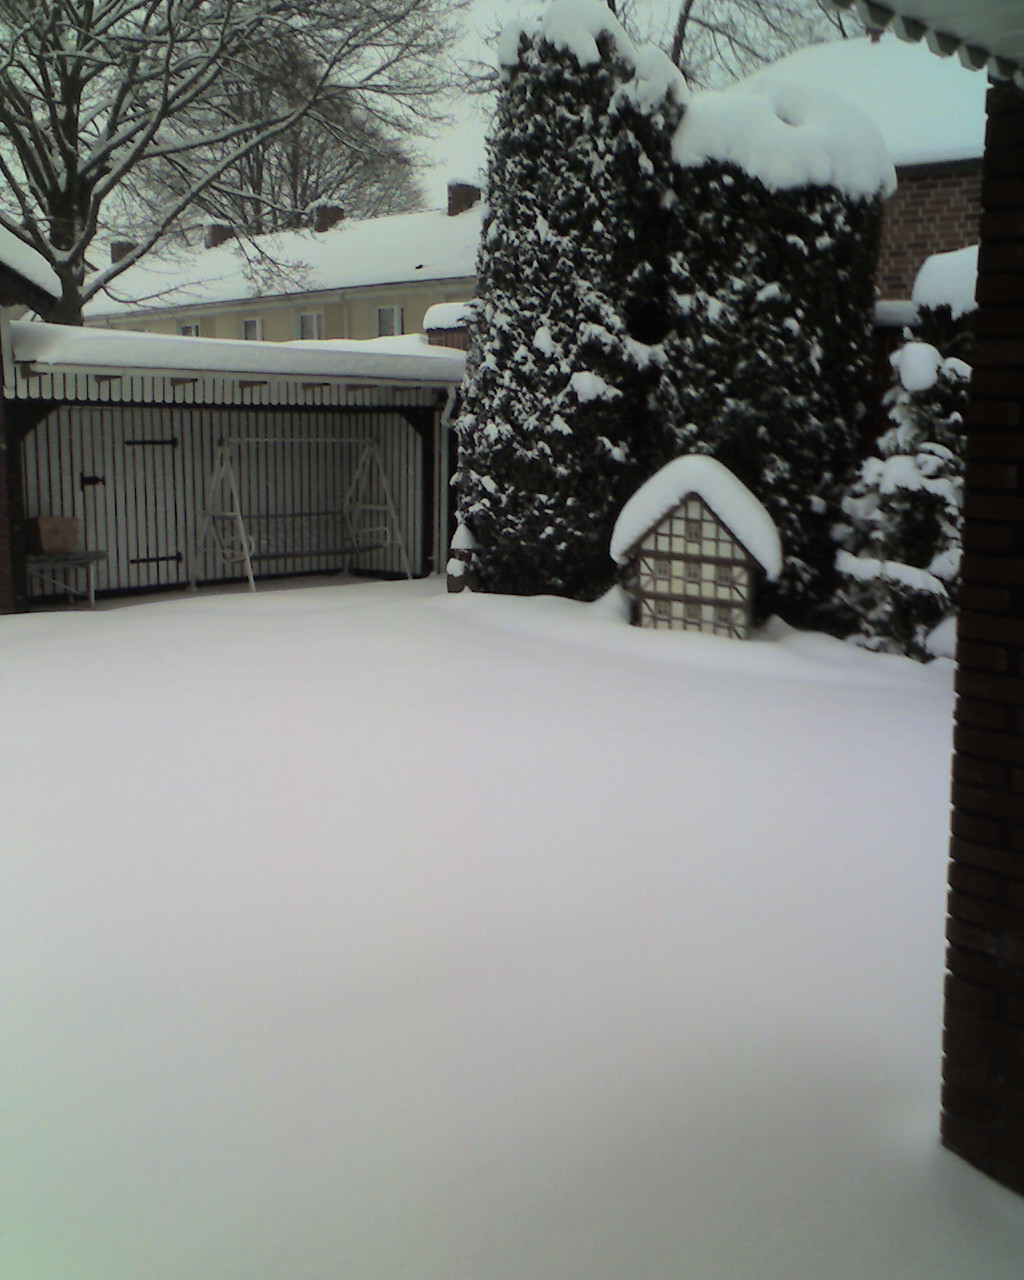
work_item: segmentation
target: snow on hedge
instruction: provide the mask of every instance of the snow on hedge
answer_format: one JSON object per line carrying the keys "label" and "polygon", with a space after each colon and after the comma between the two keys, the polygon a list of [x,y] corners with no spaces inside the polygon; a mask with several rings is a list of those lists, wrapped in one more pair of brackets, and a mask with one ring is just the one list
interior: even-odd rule
{"label": "snow on hedge", "polygon": [[948,305],[954,319],[974,311],[977,306],[975,295],[977,277],[978,245],[971,245],[957,250],[933,255],[924,262],[917,275],[912,292],[912,301],[916,306],[934,308]]}
{"label": "snow on hedge", "polygon": [[634,47],[621,25],[607,6],[591,0],[553,0],[538,16],[513,18],[503,29],[498,44],[498,60],[501,67],[512,67],[517,61],[521,37],[544,41],[573,55],[582,68],[600,62],[598,41],[604,33],[612,36],[620,53],[627,57]]}
{"label": "snow on hedge", "polygon": [[706,92],[693,96],[674,142],[674,159],[683,167],[697,167],[711,160],[735,164],[773,191],[806,186],[832,186],[854,198],[894,192],[896,175],[880,132],[868,117],[837,95],[801,83],[755,77],[724,90]]}
{"label": "snow on hedge", "polygon": [[655,111],[670,92],[689,105],[674,143],[674,158],[682,167],[696,167],[710,160],[733,163],[774,191],[809,185],[832,186],[854,198],[893,193],[896,177],[884,139],[875,123],[863,111],[829,90],[786,78],[780,74],[756,75],[726,90],[701,92],[691,98],[683,77],[662,52],[650,46],[635,47],[607,6],[595,0],[553,0],[539,16],[511,21],[503,31],[497,51],[503,69],[516,64],[521,38],[540,39],[572,54],[582,68],[600,61],[598,42],[603,35],[613,37],[617,54],[635,71],[635,80],[627,91],[636,103]]}
{"label": "snow on hedge", "polygon": [[643,484],[624,506],[614,527],[610,549],[611,558],[622,564],[631,548],[684,498],[692,493],[700,497],[762,567],[769,579],[774,580],[782,570],[782,549],[776,525],[763,506],[725,466],[713,458],[700,455],[688,455],[673,460]]}
{"label": "snow on hedge", "polygon": [[913,393],[923,392],[934,386],[942,372],[955,380],[970,381],[971,367],[963,360],[953,357],[944,357],[932,344],[921,342],[908,342],[890,356],[890,362],[895,371],[904,390]]}
{"label": "snow on hedge", "polygon": [[909,44],[888,31],[879,38],[861,37],[828,41],[797,50],[756,73],[756,79],[796,82],[841,95],[875,123],[895,164],[900,166],[981,158],[984,145],[986,76],[963,67],[957,58],[938,58],[923,44]]}

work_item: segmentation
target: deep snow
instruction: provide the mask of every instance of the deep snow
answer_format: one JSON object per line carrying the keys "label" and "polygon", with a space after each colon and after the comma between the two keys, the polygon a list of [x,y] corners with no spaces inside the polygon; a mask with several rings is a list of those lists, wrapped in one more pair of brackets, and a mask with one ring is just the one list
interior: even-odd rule
{"label": "deep snow", "polygon": [[1024,1249],[1024,1203],[941,1149],[936,1141],[951,666],[884,657],[780,627],[750,643],[626,628],[609,605],[444,594],[437,580],[225,595],[0,619],[4,857],[0,874],[0,978],[3,1237],[0,1274],[18,1280],[796,1280],[1018,1280]]}

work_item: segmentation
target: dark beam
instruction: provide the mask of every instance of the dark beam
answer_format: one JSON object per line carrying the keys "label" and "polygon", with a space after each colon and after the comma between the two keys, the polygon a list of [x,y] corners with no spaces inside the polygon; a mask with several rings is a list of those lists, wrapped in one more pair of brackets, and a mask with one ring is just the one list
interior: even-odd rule
{"label": "dark beam", "polygon": [[944,1047],[942,1137],[945,1145],[1006,1186],[1024,1194],[1024,445],[1024,91],[1001,85],[989,91],[979,266],[976,361],[968,413],[964,551],[958,649]]}

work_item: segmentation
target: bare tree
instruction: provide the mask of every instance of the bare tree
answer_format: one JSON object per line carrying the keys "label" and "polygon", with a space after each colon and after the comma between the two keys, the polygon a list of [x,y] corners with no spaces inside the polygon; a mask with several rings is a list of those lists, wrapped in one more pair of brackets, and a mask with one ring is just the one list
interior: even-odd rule
{"label": "bare tree", "polygon": [[[399,135],[430,115],[434,101],[448,89],[444,58],[454,39],[450,21],[462,0],[204,0],[4,0],[0,5],[0,156],[0,173],[11,193],[0,222],[41,253],[61,280],[64,295],[49,318],[80,324],[83,304],[152,248],[201,193],[222,182],[259,147],[303,125],[326,127],[322,108],[342,93],[372,133]],[[87,256],[100,228],[105,205],[138,188],[159,163],[189,174],[190,180],[133,226],[134,249],[119,261],[88,275]],[[280,92],[252,94],[262,50],[302,46],[307,73]],[[247,93],[259,108],[241,114],[236,107]]]}
{"label": "bare tree", "polygon": [[740,78],[764,64],[805,45],[848,34],[843,22],[816,0],[727,0],[723,3],[712,0],[680,0],[667,49],[670,58],[692,84],[704,86],[718,81]]}
{"label": "bare tree", "polygon": [[[808,44],[864,33],[865,27],[851,12],[840,13],[827,8],[823,0],[677,0],[667,5],[664,0],[603,0],[636,44],[649,43],[662,47],[693,88],[715,87],[742,78],[765,64]],[[464,87],[473,94],[491,93],[497,88],[498,78],[492,65],[473,60],[461,68]],[[498,39],[494,30],[492,44]]]}
{"label": "bare tree", "polygon": [[[283,133],[264,139],[199,192],[184,213],[183,233],[198,216],[225,222],[247,236],[311,225],[316,204],[340,206],[347,216],[362,217],[412,210],[422,199],[411,151],[392,121],[382,121],[366,113],[350,89],[327,86],[319,97],[315,114],[305,116]],[[260,49],[247,83],[229,89],[219,107],[220,124],[264,118],[273,111],[275,100],[285,98],[298,107],[308,94],[317,74],[301,42],[295,39]],[[193,185],[194,155],[165,157],[145,168],[150,184],[136,194],[143,203],[160,205],[177,198]],[[215,169],[233,143],[215,142],[208,146],[205,168]]]}

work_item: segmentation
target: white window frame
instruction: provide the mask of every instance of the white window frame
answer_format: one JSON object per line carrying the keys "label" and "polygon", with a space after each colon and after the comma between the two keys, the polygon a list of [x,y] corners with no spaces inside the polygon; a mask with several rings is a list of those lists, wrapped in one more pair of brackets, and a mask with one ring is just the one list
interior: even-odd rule
{"label": "white window frame", "polygon": [[[298,314],[297,335],[299,340],[322,340],[324,336],[324,312],[307,312]],[[307,326],[312,332],[303,332],[304,322],[312,322]]]}
{"label": "white window frame", "polygon": [[[404,333],[404,309],[399,306],[377,307],[377,336],[397,336]],[[386,316],[390,316],[390,322],[384,320]]]}
{"label": "white window frame", "polygon": [[[241,320],[241,336],[242,340],[251,341],[263,341],[263,322],[261,317],[248,317]],[[247,327],[251,325],[255,327],[254,333],[250,335],[247,331]]]}

